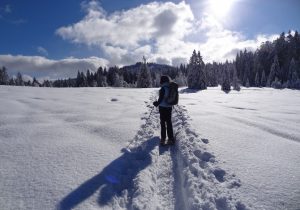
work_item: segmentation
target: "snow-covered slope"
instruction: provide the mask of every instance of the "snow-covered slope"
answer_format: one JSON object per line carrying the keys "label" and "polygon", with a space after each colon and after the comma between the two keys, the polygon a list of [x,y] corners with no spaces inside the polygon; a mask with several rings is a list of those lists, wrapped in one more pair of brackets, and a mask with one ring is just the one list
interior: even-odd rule
{"label": "snow-covered slope", "polygon": [[[179,210],[190,209],[296,209],[299,204],[299,186],[299,169],[296,164],[299,160],[299,132],[297,128],[299,109],[296,105],[299,99],[298,92],[281,92],[277,90],[261,89],[248,89],[239,93],[233,92],[226,95],[218,89],[212,89],[196,93],[181,93],[180,98],[180,105],[175,107],[173,114],[173,123],[177,141],[174,147],[159,147],[159,111],[151,105],[157,94],[157,89],[128,89],[96,88],[60,89],[13,87],[0,86],[0,95],[1,100],[0,117],[0,209],[175,209]],[[287,177],[280,176],[266,178],[275,167],[275,172],[284,174],[283,169]],[[279,106],[277,97],[282,97],[289,101],[287,108],[284,101]],[[272,118],[277,122],[258,122],[258,116],[265,120]],[[254,110],[261,110],[263,114],[253,115]],[[256,99],[261,93],[265,99]],[[277,195],[281,200],[274,202]],[[296,115],[282,114],[292,112]],[[258,135],[262,138],[253,140]],[[278,96],[272,98],[271,93]],[[273,109],[267,108],[273,104]],[[246,116],[253,121],[247,121]],[[265,195],[263,200],[261,194]]]}

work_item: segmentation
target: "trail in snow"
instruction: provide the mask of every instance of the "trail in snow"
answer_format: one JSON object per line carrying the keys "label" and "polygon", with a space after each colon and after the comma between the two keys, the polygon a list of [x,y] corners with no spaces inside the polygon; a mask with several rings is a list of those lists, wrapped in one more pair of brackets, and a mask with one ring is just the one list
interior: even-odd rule
{"label": "trail in snow", "polygon": [[[180,106],[176,106],[173,112],[173,123],[175,134],[177,141],[175,146],[169,146],[163,147],[159,146],[159,137],[154,135],[159,134],[159,117],[157,109],[152,109],[150,104],[146,103],[148,108],[144,118],[145,122],[141,127],[136,136],[129,144],[127,148],[137,161],[133,167],[138,167],[149,153],[149,165],[140,170],[134,178],[132,188],[121,196],[115,197],[112,207],[116,209],[126,206],[127,209],[174,209],[178,210],[189,209],[236,209],[240,210],[247,209],[243,202],[239,200],[238,194],[236,191],[241,185],[241,181],[233,175],[220,168],[217,159],[206,147],[210,140],[200,137],[192,128],[188,121],[190,120],[186,110]],[[155,96],[150,97],[150,103],[153,101]],[[148,153],[141,156],[136,154]]]}

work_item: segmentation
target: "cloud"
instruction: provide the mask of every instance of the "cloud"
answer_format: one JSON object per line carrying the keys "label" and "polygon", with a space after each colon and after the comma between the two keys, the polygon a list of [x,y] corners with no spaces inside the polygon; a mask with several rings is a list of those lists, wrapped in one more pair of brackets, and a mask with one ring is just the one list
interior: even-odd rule
{"label": "cloud", "polygon": [[[163,57],[170,60],[170,56],[157,53],[162,51],[160,43],[165,40],[181,40],[193,30],[193,25],[194,17],[189,5],[183,2],[177,4],[170,2],[163,3],[155,2],[151,3],[127,10],[115,12],[111,14],[107,14],[97,1],[90,1],[89,3],[85,2],[82,6],[84,10],[87,14],[83,19],[78,22],[71,25],[58,28],[56,34],[60,36],[64,39],[76,43],[99,47],[104,53],[107,59],[117,65],[126,65],[133,61],[140,61],[143,53],[149,56],[149,60],[154,60],[158,57]],[[141,49],[145,49],[145,52],[141,52]]]}
{"label": "cloud", "polygon": [[69,58],[58,60],[54,60],[48,59],[44,57],[38,56],[30,56],[16,55],[18,56],[10,55],[0,55],[0,65],[5,66],[8,70],[9,75],[15,75],[19,72],[28,76],[35,76],[38,78],[48,78],[52,79],[72,77],[76,77],[78,70],[83,71],[87,71],[85,70],[89,69],[93,71],[96,71],[98,67],[103,66],[103,67],[108,65],[108,61],[102,58],[94,57],[84,58],[80,59],[76,58]]}
{"label": "cloud", "polygon": [[[49,56],[47,50],[41,46],[37,47],[37,51],[41,56],[5,55],[0,55],[0,65],[6,66],[11,74],[15,74],[19,71],[23,74],[34,76],[41,78],[56,78],[75,77],[78,70],[83,71],[87,69],[96,70],[99,66],[126,65],[135,63],[142,60],[142,55],[146,56],[147,61],[178,66],[182,63],[187,63],[194,49],[200,50],[205,62],[233,60],[237,51],[245,49],[254,50],[263,42],[274,39],[278,36],[274,35],[259,34],[253,38],[249,39],[242,32],[229,30],[220,21],[210,14],[203,12],[200,18],[196,19],[191,9],[191,6],[184,1],[179,3],[165,2],[154,2],[126,10],[118,11],[109,14],[103,9],[98,1],[94,0],[91,1],[84,1],[81,5],[82,9],[85,13],[85,16],[77,22],[58,28],[55,33],[63,39],[75,44],[81,44],[98,49],[102,58],[97,57],[81,58],[69,58],[58,60],[54,60],[48,59],[43,56]],[[20,19],[20,23],[25,22]]]}
{"label": "cloud", "polygon": [[44,48],[40,46],[37,47],[37,52],[42,55],[47,56],[48,56],[48,51]]}
{"label": "cloud", "polygon": [[170,62],[167,58],[159,57],[157,58],[156,59],[156,63],[161,64],[165,64],[170,65]]}
{"label": "cloud", "polygon": [[201,52],[203,56],[205,61],[221,61],[230,60],[234,59],[236,55],[235,52],[246,49],[250,51],[255,51],[261,44],[263,42],[275,40],[279,35],[269,35],[259,34],[253,39],[248,39],[240,32],[232,31],[224,28],[218,20],[213,18],[212,16],[206,15],[201,21],[200,27],[197,33],[205,35],[206,39],[203,43],[200,43]]}
{"label": "cloud", "polygon": [[253,39],[246,39],[242,33],[226,29],[220,21],[212,15],[204,12],[201,19],[196,20],[189,4],[183,1],[177,4],[170,2],[154,2],[126,10],[119,11],[109,14],[103,9],[97,0],[83,2],[81,6],[86,13],[83,19],[76,23],[58,28],[55,33],[70,42],[99,47],[103,53],[105,58],[113,65],[125,65],[134,63],[141,60],[141,56],[145,55],[149,61],[178,65],[179,60],[186,63],[194,49],[200,50],[205,62],[218,61],[224,61],[235,57],[234,52],[245,49],[254,50],[264,41],[274,39],[275,35],[258,35]]}

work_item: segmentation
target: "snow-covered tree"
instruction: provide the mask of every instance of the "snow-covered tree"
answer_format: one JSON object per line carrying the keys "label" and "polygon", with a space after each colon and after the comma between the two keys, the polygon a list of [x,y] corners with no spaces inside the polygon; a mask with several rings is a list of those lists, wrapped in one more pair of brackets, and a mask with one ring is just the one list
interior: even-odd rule
{"label": "snow-covered tree", "polygon": [[206,73],[205,75],[204,63],[201,55],[199,50],[197,54],[196,51],[197,50],[194,50],[189,62],[188,69],[188,74],[187,83],[189,88],[196,89],[201,89],[199,90],[205,89],[207,88]]}
{"label": "snow-covered tree", "polygon": [[239,91],[240,91],[240,86],[238,80],[237,74],[236,65],[233,65],[233,76],[232,85],[234,90]]}
{"label": "snow-covered tree", "polygon": [[299,78],[297,72],[297,67],[294,59],[293,57],[290,63],[288,77],[288,83],[287,87],[290,88],[297,88],[299,82]]}
{"label": "snow-covered tree", "polygon": [[9,83],[9,77],[8,75],[5,67],[1,67],[3,68],[0,68],[0,85],[8,85]]}
{"label": "snow-covered tree", "polygon": [[255,85],[256,87],[260,87],[259,73],[257,71],[255,78]]}
{"label": "snow-covered tree", "polygon": [[24,86],[24,82],[22,76],[20,72],[17,73],[16,84],[18,86]]}
{"label": "snow-covered tree", "polygon": [[263,70],[261,78],[261,83],[260,83],[262,87],[265,87],[267,82],[266,78],[265,71]]}
{"label": "snow-covered tree", "polygon": [[271,67],[270,73],[267,81],[267,86],[270,87],[272,86],[272,84],[276,77],[277,77],[277,80],[280,76],[280,68],[279,64],[278,57],[279,56],[275,55],[273,63]]}
{"label": "snow-covered tree", "polygon": [[113,87],[123,87],[124,85],[124,81],[123,76],[121,76],[117,73],[115,73],[114,76],[113,83]]}
{"label": "snow-covered tree", "polygon": [[145,57],[143,57],[144,61],[141,65],[137,81],[137,88],[148,88],[152,87],[152,81],[151,74],[148,68]]}
{"label": "snow-covered tree", "polygon": [[250,83],[248,78],[247,77],[246,83],[246,87],[249,88],[250,87]]}
{"label": "snow-covered tree", "polygon": [[230,79],[228,66],[229,65],[225,66],[225,68],[223,72],[223,80],[222,87],[221,87],[224,92],[229,92],[231,89],[230,83]]}
{"label": "snow-covered tree", "polygon": [[274,78],[276,79],[272,82],[271,87],[278,89],[281,89],[282,87],[282,85],[280,81],[277,77]]}
{"label": "snow-covered tree", "polygon": [[183,74],[179,69],[179,72],[175,79],[175,82],[180,86],[186,86],[187,84],[186,78],[185,78]]}

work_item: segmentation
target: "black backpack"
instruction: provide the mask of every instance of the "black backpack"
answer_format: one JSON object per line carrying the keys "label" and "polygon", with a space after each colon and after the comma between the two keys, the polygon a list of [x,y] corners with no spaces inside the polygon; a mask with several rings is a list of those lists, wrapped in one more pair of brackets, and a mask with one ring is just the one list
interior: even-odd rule
{"label": "black backpack", "polygon": [[174,82],[170,82],[169,87],[169,95],[167,99],[167,103],[171,105],[175,105],[178,104],[179,97],[178,88],[178,84]]}

